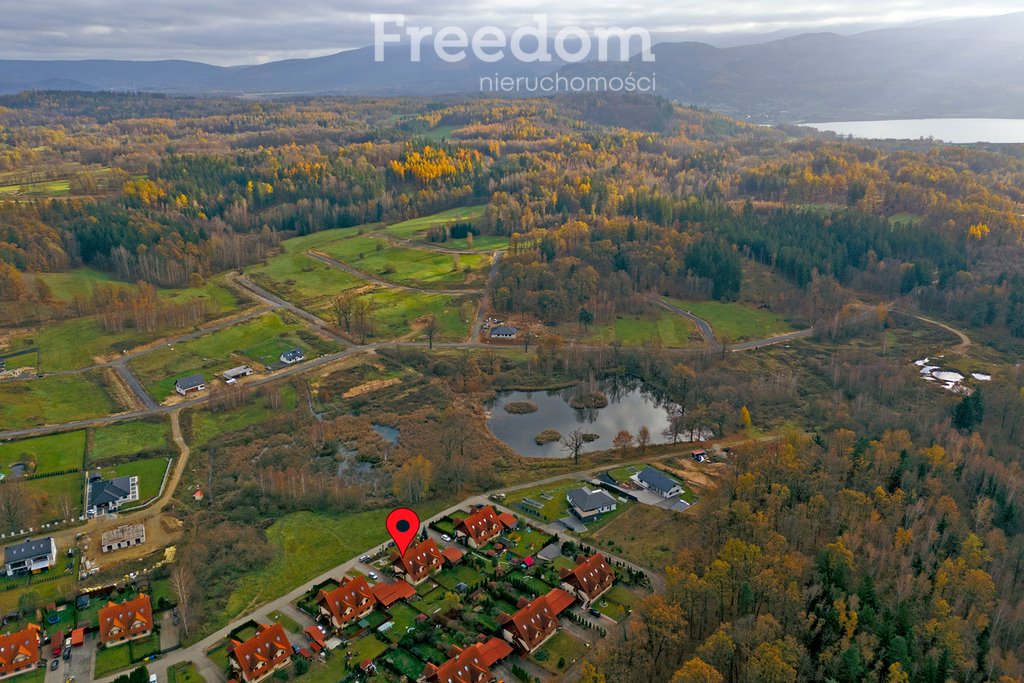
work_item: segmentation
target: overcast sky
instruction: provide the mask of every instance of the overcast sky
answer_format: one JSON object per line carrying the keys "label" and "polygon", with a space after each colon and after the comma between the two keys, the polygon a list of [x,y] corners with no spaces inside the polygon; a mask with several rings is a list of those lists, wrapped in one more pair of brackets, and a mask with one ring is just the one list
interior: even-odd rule
{"label": "overcast sky", "polygon": [[961,17],[1003,14],[1022,10],[1020,0],[829,0],[825,2],[742,0],[577,0],[514,2],[503,0],[375,0],[149,0],[0,0],[0,59],[70,59],[93,58],[138,59],[188,59],[223,65],[265,62],[284,58],[318,56],[372,43],[371,13],[405,13],[408,24],[437,27],[454,24],[470,30],[489,23],[509,29],[532,21],[532,14],[549,12],[551,26],[640,26],[656,34],[658,39],[700,38],[694,32],[712,32],[724,40],[726,35],[796,29],[851,32],[860,28]]}

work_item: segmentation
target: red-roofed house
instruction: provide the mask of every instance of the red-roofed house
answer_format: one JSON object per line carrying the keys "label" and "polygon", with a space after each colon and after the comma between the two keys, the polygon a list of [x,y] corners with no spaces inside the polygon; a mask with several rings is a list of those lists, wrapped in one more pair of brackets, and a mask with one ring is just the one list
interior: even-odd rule
{"label": "red-roofed house", "polygon": [[518,527],[519,521],[513,514],[506,512],[502,512],[497,515],[499,520],[506,529],[512,530]]}
{"label": "red-roofed house", "polygon": [[376,599],[384,608],[388,608],[400,600],[408,599],[416,595],[415,589],[406,581],[400,580],[393,583],[377,583],[370,589]]}
{"label": "red-roofed house", "polygon": [[456,539],[463,539],[466,544],[474,548],[480,548],[502,533],[504,526],[492,506],[488,505],[481,508],[458,522],[455,526]]}
{"label": "red-roofed house", "polygon": [[310,640],[311,647],[314,651],[319,653],[326,648],[326,644],[325,635],[319,625],[313,625],[305,628],[304,631]]}
{"label": "red-roofed house", "polygon": [[463,553],[452,545],[442,550],[442,554],[446,562],[447,562],[453,566],[459,563],[463,558]]}
{"label": "red-roofed house", "polygon": [[254,636],[243,642],[235,640],[230,647],[229,658],[232,668],[237,671],[243,683],[257,683],[267,678],[290,663],[292,648],[282,626],[276,623],[271,625],[261,624]]}
{"label": "red-roofed house", "polygon": [[109,601],[108,605],[98,610],[98,622],[101,644],[108,647],[114,646],[150,635],[153,629],[153,614],[150,596],[141,593],[138,597],[120,604]]}
{"label": "red-roofed house", "polygon": [[0,679],[11,677],[34,670],[43,657],[41,645],[43,638],[43,631],[41,627],[35,624],[28,624],[24,629],[11,634],[0,636]]}
{"label": "red-roofed house", "polygon": [[502,640],[495,636],[485,643],[476,643],[463,650],[454,645],[450,648],[448,654],[450,658],[439,666],[429,664],[425,667],[421,680],[427,683],[487,683],[494,678],[490,671],[491,666],[512,653],[512,648]]}
{"label": "red-roofed house", "polygon": [[408,548],[404,554],[396,558],[393,563],[396,577],[405,579],[414,586],[418,586],[431,576],[439,572],[443,569],[444,558],[435,541],[430,538]]}
{"label": "red-roofed house", "polygon": [[562,569],[560,574],[563,588],[581,602],[583,607],[589,607],[591,603],[610,590],[614,583],[615,574],[602,555],[596,554],[588,558],[581,557],[577,558],[577,566],[571,570]]}
{"label": "red-roofed house", "polygon": [[336,631],[340,631],[350,623],[358,620],[369,614],[374,608],[376,600],[365,577],[360,577],[354,578],[345,578],[339,587],[329,592],[321,590],[317,597],[320,614]]}
{"label": "red-roofed house", "polygon": [[542,645],[558,631],[560,625],[558,615],[574,602],[573,596],[558,587],[528,603],[522,599],[518,610],[512,615],[503,614],[499,616],[499,622],[502,628],[504,638],[510,643],[518,647],[526,654],[530,654]]}

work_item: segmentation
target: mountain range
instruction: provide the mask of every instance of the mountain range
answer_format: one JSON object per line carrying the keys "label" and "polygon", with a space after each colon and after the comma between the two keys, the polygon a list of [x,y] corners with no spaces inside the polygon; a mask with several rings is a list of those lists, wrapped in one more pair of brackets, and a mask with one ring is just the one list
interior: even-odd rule
{"label": "mountain range", "polygon": [[996,17],[956,20],[852,34],[808,33],[752,44],[718,47],[700,42],[662,42],[654,46],[655,62],[642,62],[637,56],[628,62],[526,63],[508,60],[492,65],[471,57],[456,64],[444,62],[425,49],[422,62],[411,62],[404,46],[393,46],[383,62],[375,62],[372,46],[315,58],[284,60],[255,65],[224,67],[183,60],[145,61],[97,60],[0,60],[0,92],[9,93],[25,90],[150,91],[177,94],[216,94],[258,96],[329,94],[354,95],[428,95],[480,93],[482,78],[493,76],[598,76],[655,75],[657,95],[752,120],[765,122],[930,117],[1024,117],[1024,57],[1019,36],[1024,34],[1024,12]]}

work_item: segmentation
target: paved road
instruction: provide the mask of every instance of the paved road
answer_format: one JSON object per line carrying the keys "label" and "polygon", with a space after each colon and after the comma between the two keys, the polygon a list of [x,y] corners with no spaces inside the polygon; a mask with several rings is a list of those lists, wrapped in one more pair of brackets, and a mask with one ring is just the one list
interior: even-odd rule
{"label": "paved road", "polygon": [[367,235],[370,237],[381,239],[400,246],[424,250],[463,255],[478,255],[485,252],[484,250],[474,249],[462,249],[443,246],[442,244],[426,242],[418,242],[402,238],[383,232],[374,232]]}
{"label": "paved road", "polygon": [[726,349],[733,352],[761,348],[787,342],[812,336],[814,333],[814,329],[805,329],[794,332],[757,340],[731,345]]}
{"label": "paved road", "polygon": [[479,295],[484,290],[478,289],[429,289],[395,283],[357,269],[343,262],[316,251],[308,251],[307,255],[333,268],[341,270],[359,278],[375,284],[397,290],[420,293],[454,295]]}
{"label": "paved road", "polygon": [[712,350],[721,350],[721,345],[716,338],[710,326],[706,321],[691,313],[671,304],[659,297],[653,297],[654,302],[658,305],[689,320],[695,324],[704,339],[706,346]]}
{"label": "paved road", "polygon": [[324,320],[267,291],[244,275],[233,277],[233,281],[253,296],[262,301],[272,306],[285,309],[314,327],[319,332],[345,347],[351,346],[351,342],[334,332]]}
{"label": "paved road", "polygon": [[123,359],[120,359],[112,366],[124,382],[130,389],[145,409],[150,410],[157,408],[157,404],[153,399],[137,377],[131,370]]}
{"label": "paved road", "polygon": [[479,341],[480,336],[486,315],[490,307],[491,297],[491,287],[497,275],[500,260],[504,252],[499,250],[494,252],[492,259],[492,264],[489,272],[484,290],[484,295],[481,300],[475,322],[468,339],[469,342]]}

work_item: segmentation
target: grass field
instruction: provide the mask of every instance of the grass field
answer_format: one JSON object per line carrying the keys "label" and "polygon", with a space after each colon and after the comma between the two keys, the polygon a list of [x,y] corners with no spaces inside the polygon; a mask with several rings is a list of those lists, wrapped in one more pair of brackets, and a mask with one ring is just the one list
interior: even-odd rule
{"label": "grass field", "polygon": [[582,642],[562,629],[531,656],[529,659],[549,672],[557,675],[563,672],[568,668],[583,654],[585,647]]}
{"label": "grass field", "polygon": [[190,444],[194,447],[201,446],[219,434],[233,432],[262,422],[284,412],[288,412],[295,409],[297,401],[294,387],[289,384],[278,384],[282,397],[282,408],[278,411],[273,411],[266,407],[265,401],[261,398],[257,398],[252,402],[234,409],[216,413],[206,410],[193,412],[192,423],[192,439]]}
{"label": "grass field", "polygon": [[322,314],[328,309],[331,299],[342,291],[366,285],[365,280],[323,263],[303,253],[286,253],[271,259],[264,265],[246,270],[252,280],[267,290],[305,310],[315,314]]}
{"label": "grass field", "polygon": [[661,508],[641,504],[632,506],[622,514],[590,536],[589,541],[597,547],[603,548],[639,565],[660,571],[668,564],[672,562],[677,553],[686,544],[682,534],[678,532],[677,513]]}
{"label": "grass field", "polygon": [[425,339],[418,324],[425,316],[434,315],[439,327],[434,341],[460,341],[468,336],[472,319],[475,315],[477,297],[463,297],[440,294],[417,293],[383,288],[379,288],[362,296],[370,297],[374,320],[374,339],[392,339],[412,334],[412,339]]}
{"label": "grass field", "polygon": [[106,467],[101,470],[105,479],[111,479],[118,476],[138,476],[139,496],[138,500],[123,504],[120,509],[129,509],[144,504],[157,495],[168,467],[169,459],[162,457],[142,459],[110,467]]}
{"label": "grass field", "polygon": [[[614,322],[594,325],[582,337],[593,342],[608,343],[616,339],[622,342],[624,346],[634,347],[651,346],[666,348],[684,348],[700,346],[702,342],[698,331],[692,323],[678,315],[662,310],[655,310],[653,317],[619,316]],[[575,329],[575,334],[579,334],[578,324],[572,323],[570,333]]]}
{"label": "grass field", "polygon": [[490,256],[485,254],[456,255],[422,249],[415,249],[391,245],[384,240],[365,236],[357,236],[323,245],[320,251],[359,270],[386,280],[408,285],[429,288],[447,288],[463,286],[481,286],[490,266]]}
{"label": "grass field", "polygon": [[200,674],[195,666],[192,662],[187,662],[174,665],[168,669],[169,683],[206,683],[205,678]]}
{"label": "grass field", "polygon": [[[388,226],[385,231],[389,234],[405,239],[415,240],[421,238],[421,233],[425,233],[431,226],[449,223],[472,221],[482,216],[486,205],[482,204],[466,207],[461,207],[440,212],[432,215],[415,218]],[[452,246],[451,241],[444,246]]]}
{"label": "grass field", "polygon": [[676,299],[667,299],[670,303],[707,321],[718,339],[733,342],[763,338],[794,331],[794,327],[781,316],[766,310],[751,307],[738,303],[730,303],[714,301],[687,301]]}
{"label": "grass field", "polygon": [[114,412],[117,408],[113,400],[102,387],[100,374],[94,372],[83,374],[0,383],[0,423],[6,430],[48,424],[56,424],[105,415]]}
{"label": "grass field", "polygon": [[64,272],[48,273],[36,273],[29,277],[44,281],[49,287],[54,297],[62,301],[68,302],[78,295],[88,298],[92,296],[92,291],[97,284],[114,284],[135,289],[135,285],[130,284],[116,280],[112,275],[96,269],[83,267]]}
{"label": "grass field", "polygon": [[24,484],[24,489],[31,495],[36,496],[40,504],[39,521],[43,523],[63,519],[64,515],[61,509],[62,498],[66,495],[72,504],[72,516],[78,516],[82,514],[82,500],[84,485],[84,476],[80,472],[28,480]]}
{"label": "grass field", "polygon": [[166,447],[168,443],[168,424],[162,420],[138,420],[119,423],[97,429],[93,433],[92,446],[88,454],[90,461],[137,453],[143,451]]}
{"label": "grass field", "polygon": [[19,441],[0,444],[0,473],[10,476],[9,468],[11,464],[32,461],[36,463],[34,470],[29,471],[30,474],[40,474],[66,470],[74,468],[81,469],[84,461],[85,445],[85,431],[76,431],[55,434]]}
{"label": "grass field", "polygon": [[[195,373],[202,373],[209,384],[217,373],[235,366],[256,362],[267,365],[277,361],[281,352],[298,346],[311,356],[311,345],[300,338],[299,333],[303,327],[274,313],[268,313],[253,320],[169,347],[163,347],[129,361],[132,369],[155,399],[162,400],[171,393],[176,379]],[[337,349],[331,343],[318,339],[316,352],[329,352]]]}
{"label": "grass field", "polygon": [[43,196],[47,197],[62,196],[66,195],[70,193],[70,182],[67,178],[60,180],[56,180],[19,184],[12,184],[0,186],[0,197],[5,198],[9,198],[17,196]]}
{"label": "grass field", "polygon": [[[146,335],[129,330],[119,333],[107,333],[101,329],[95,317],[90,316],[44,326],[36,331],[19,335],[12,342],[9,350],[13,351],[37,345],[41,351],[40,365],[43,372],[54,372],[81,368],[94,364],[94,357],[119,353],[154,339],[156,335]],[[33,354],[19,358],[13,365],[35,365],[36,359]]]}

